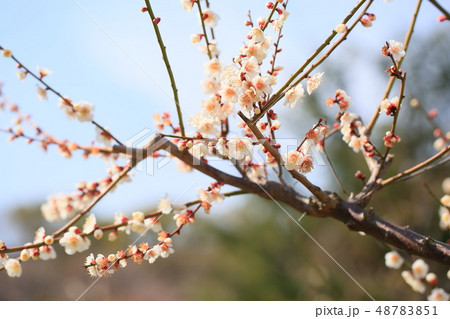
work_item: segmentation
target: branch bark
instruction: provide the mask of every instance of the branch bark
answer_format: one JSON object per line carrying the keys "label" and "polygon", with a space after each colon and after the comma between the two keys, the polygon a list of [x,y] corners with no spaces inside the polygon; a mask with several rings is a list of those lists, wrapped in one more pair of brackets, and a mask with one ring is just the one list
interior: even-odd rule
{"label": "branch bark", "polygon": [[450,265],[450,245],[438,241],[426,236],[417,233],[405,226],[399,226],[391,223],[379,217],[370,209],[365,209],[356,202],[344,200],[334,193],[323,192],[337,204],[332,207],[325,205],[315,196],[307,197],[298,193],[292,188],[273,181],[268,181],[264,184],[257,184],[244,177],[237,177],[219,170],[211,166],[204,161],[195,158],[186,150],[180,151],[177,146],[165,138],[161,134],[157,134],[144,150],[134,149],[119,145],[113,147],[114,152],[144,156],[151,156],[155,150],[164,150],[199,171],[217,180],[238,188],[249,193],[255,194],[266,199],[279,201],[288,205],[301,213],[314,217],[331,217],[345,224],[350,230],[364,233],[376,239],[405,251],[410,254],[433,260],[446,265]]}

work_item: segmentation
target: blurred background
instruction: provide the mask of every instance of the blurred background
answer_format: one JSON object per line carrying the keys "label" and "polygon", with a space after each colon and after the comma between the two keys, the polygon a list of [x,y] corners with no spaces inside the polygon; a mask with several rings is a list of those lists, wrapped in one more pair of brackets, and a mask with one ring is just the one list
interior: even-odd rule
{"label": "blurred background", "polygon": [[[200,214],[195,224],[184,229],[182,235],[174,239],[176,254],[152,264],[132,265],[108,278],[102,278],[83,296],[82,300],[369,300],[367,296],[276,204],[246,195],[228,199],[223,204],[214,206],[210,215]],[[95,119],[124,141],[146,128],[153,130],[154,112],[174,111],[169,83],[147,14],[139,12],[144,2],[126,3],[119,1],[27,1],[1,2],[0,21],[0,45],[11,49],[17,58],[34,71],[37,64],[53,70],[47,81],[63,94],[77,100],[86,100],[96,104]],[[300,137],[322,117],[333,123],[336,110],[326,108],[324,101],[338,88],[346,90],[354,102],[349,111],[360,113],[365,123],[369,120],[385,89],[389,60],[380,56],[380,49],[390,38],[403,42],[416,2],[397,0],[390,3],[377,1],[369,11],[378,17],[371,28],[357,27],[348,39],[316,72],[325,72],[322,86],[290,114],[278,107],[283,125],[277,136],[288,139]],[[79,153],[69,160],[62,158],[54,147],[45,153],[36,145],[29,145],[19,140],[9,143],[5,134],[0,140],[0,237],[10,248],[31,241],[35,230],[42,225],[49,233],[62,225],[45,223],[38,208],[49,194],[71,191],[80,180],[93,181],[105,176],[107,165],[99,158],[84,160]],[[406,97],[398,131],[403,140],[395,149],[397,155],[388,176],[422,161],[434,153],[432,127],[420,111],[409,107],[410,98],[417,98],[425,109],[439,111],[436,121],[444,131],[448,130],[450,23],[436,21],[440,12],[424,0],[403,69],[408,72]],[[384,255],[389,249],[370,238],[349,232],[344,225],[332,220],[306,218],[302,219],[302,226],[377,300],[423,300],[423,296],[413,292],[401,279],[400,272],[383,267]],[[105,240],[94,241],[88,252],[68,257],[57,244],[58,259],[51,261],[30,261],[23,264],[23,276],[19,279],[10,278],[0,272],[0,300],[75,300],[94,282],[81,266],[89,252],[107,254],[127,247],[134,238],[123,235],[113,245]],[[106,196],[94,209],[99,224],[109,224],[116,210],[128,215],[135,210],[151,211],[166,193],[179,204],[195,199],[198,187],[206,188],[212,180],[196,173],[182,174],[171,163],[150,174],[136,170],[132,183],[123,184],[113,193]],[[160,26],[177,81],[185,119],[196,113],[203,97],[200,81],[204,79],[202,65],[207,60],[189,40],[190,34],[201,33],[196,11],[187,14],[178,2],[170,5],[163,1],[154,1],[154,11],[162,20]],[[353,6],[355,1],[304,3],[292,1],[287,5],[291,15],[285,24],[278,63],[286,68],[279,78],[280,84],[316,49]],[[424,190],[424,181],[439,198],[442,194],[440,183],[448,174],[448,165],[402,184],[388,187],[376,196],[372,204],[381,217],[444,241],[448,240],[449,234],[438,229],[438,203]],[[4,82],[3,93],[44,129],[57,137],[89,145],[96,135],[92,125],[70,121],[57,107],[57,98],[51,95],[45,103],[37,99],[35,81],[28,77],[23,83],[15,77],[16,67],[9,59],[1,58],[0,63],[0,81]],[[235,1],[213,1],[210,6],[221,18],[215,30],[222,61],[228,64],[245,41],[248,28],[243,25],[250,9],[254,20],[268,13],[263,1]],[[362,158],[349,149],[336,134],[328,144],[329,154],[348,192],[357,190],[362,186],[353,176],[358,169],[367,174]],[[308,176],[315,184],[342,194],[327,165],[320,165]],[[449,292],[450,284],[444,273],[449,269],[430,262],[431,268],[443,280],[438,284]],[[391,122],[381,120],[376,127],[375,137],[381,139]],[[0,127],[11,125],[11,115],[4,112],[0,114]],[[292,209],[284,207],[295,219],[300,216]],[[398,88],[394,87],[391,97],[398,95]]]}

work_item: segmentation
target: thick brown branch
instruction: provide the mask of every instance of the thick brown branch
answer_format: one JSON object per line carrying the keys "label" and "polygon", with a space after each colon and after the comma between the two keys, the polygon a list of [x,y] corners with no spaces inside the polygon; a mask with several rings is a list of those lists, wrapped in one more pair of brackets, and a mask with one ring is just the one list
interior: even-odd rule
{"label": "thick brown branch", "polygon": [[350,229],[356,231],[361,231],[383,242],[414,255],[430,259],[450,266],[450,246],[419,234],[406,227],[397,226],[375,215],[373,211],[364,209],[355,202],[351,202],[340,199],[336,194],[329,194],[336,206],[331,209],[318,201],[316,197],[308,198],[297,193],[294,189],[272,181],[261,184],[254,183],[248,179],[234,176],[221,171],[211,166],[204,161],[195,158],[186,150],[180,151],[177,146],[158,134],[155,139],[150,143],[151,147],[145,151],[127,148],[123,146],[114,146],[114,151],[120,153],[142,155],[151,155],[156,150],[165,150],[175,157],[190,165],[195,169],[217,180],[236,187],[249,193],[255,194],[267,199],[275,200],[287,204],[301,213],[305,213],[314,217],[331,217],[342,222]]}

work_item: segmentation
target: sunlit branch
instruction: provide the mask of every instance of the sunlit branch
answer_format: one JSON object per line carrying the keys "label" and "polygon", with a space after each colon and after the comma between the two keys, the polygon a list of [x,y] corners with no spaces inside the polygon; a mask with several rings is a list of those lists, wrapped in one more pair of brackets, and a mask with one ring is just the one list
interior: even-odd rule
{"label": "sunlit branch", "polygon": [[442,158],[450,152],[450,146],[448,146],[433,156],[419,164],[398,174],[383,181],[381,184],[383,187],[388,185],[392,183],[403,181],[411,178],[425,172],[426,171],[439,165],[442,165],[446,163],[450,160],[450,156],[445,158],[437,163],[437,161]]}

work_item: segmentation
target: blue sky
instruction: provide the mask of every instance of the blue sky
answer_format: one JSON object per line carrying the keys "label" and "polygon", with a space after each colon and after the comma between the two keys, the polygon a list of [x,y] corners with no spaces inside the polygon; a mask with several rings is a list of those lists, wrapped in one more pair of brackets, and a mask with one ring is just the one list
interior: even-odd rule
{"label": "blue sky", "polygon": [[[0,45],[11,49],[17,58],[34,71],[37,65],[50,68],[54,73],[48,77],[48,83],[61,93],[77,100],[86,100],[96,104],[95,120],[107,127],[122,141],[147,128],[153,130],[153,113],[168,111],[175,115],[169,83],[148,15],[139,12],[145,1],[77,1],[86,11],[82,11],[74,0],[58,1],[31,0],[1,1],[0,20]],[[44,154],[36,145],[25,145],[24,141],[7,142],[7,135],[0,135],[0,208],[0,218],[19,205],[44,202],[49,193],[70,192],[79,180],[93,181],[106,175],[107,166],[101,159],[95,158],[85,161],[79,153],[69,160],[62,158],[54,147]],[[395,0],[391,3],[377,0],[369,11],[378,17],[371,29],[358,26],[341,48],[336,51],[328,63],[343,63],[348,66],[348,76],[357,84],[345,89],[353,98],[355,110],[368,117],[384,91],[383,74],[372,62],[379,58],[381,46],[389,39],[402,40],[407,30],[416,1]],[[201,32],[196,11],[186,13],[178,1],[159,1],[152,1],[156,15],[162,18],[160,26],[176,78],[186,123],[189,114],[196,114],[203,96],[199,82],[204,79],[202,64],[207,60],[190,41],[190,34]],[[286,68],[279,79],[279,84],[302,63],[351,9],[356,1],[291,1],[287,9],[292,13],[286,22],[282,44],[283,51],[277,61]],[[112,214],[118,209],[126,213],[152,205],[167,192],[172,199],[179,198],[178,203],[194,199],[197,187],[206,187],[212,180],[197,174],[182,175],[170,164],[155,172],[153,176],[136,171],[132,183],[123,185],[103,200],[93,211]],[[32,115],[32,119],[54,136],[87,145],[96,137],[92,124],[70,121],[57,106],[57,98],[50,94],[47,102],[38,101],[35,93],[36,83],[30,77],[21,83],[15,76],[15,65],[9,59],[0,58],[0,81],[4,82],[3,90],[6,97],[20,106],[23,112]],[[243,25],[250,8],[254,20],[268,12],[264,5],[266,1],[213,1],[211,8],[220,15],[219,24],[215,30],[222,61],[227,63],[237,54],[245,39],[248,28]],[[424,1],[414,36],[425,37],[429,32],[449,27],[444,23],[438,23],[436,17],[440,14],[428,1]],[[319,167],[310,177],[320,185],[334,185],[322,177],[329,172],[327,167]],[[10,226],[9,221],[0,222],[0,238],[4,239]],[[0,113],[0,127],[10,125],[10,115]],[[289,131],[281,131],[285,138],[290,138]],[[100,28],[91,17],[97,20],[105,29]],[[104,30],[111,34],[113,41]]]}

